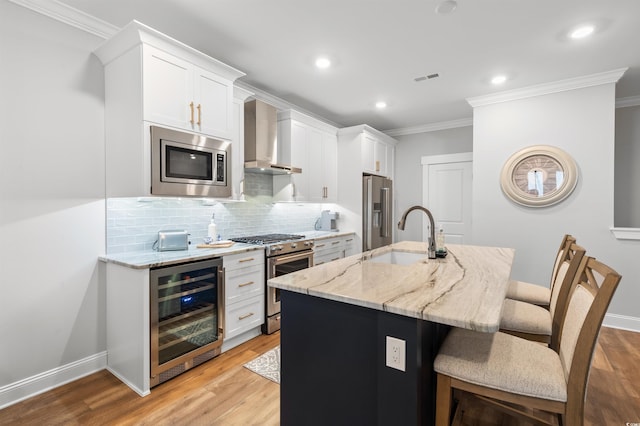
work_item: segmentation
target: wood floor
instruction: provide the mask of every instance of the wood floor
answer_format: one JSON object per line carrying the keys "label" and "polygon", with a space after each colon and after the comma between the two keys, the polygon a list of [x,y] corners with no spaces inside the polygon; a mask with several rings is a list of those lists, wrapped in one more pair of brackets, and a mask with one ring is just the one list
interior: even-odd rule
{"label": "wood floor", "polygon": [[[105,370],[0,410],[0,425],[212,425],[279,425],[279,385],[243,368],[243,364],[279,344],[279,333],[268,336],[261,336],[248,342],[153,389],[150,395],[142,398]],[[609,425],[624,425],[628,422],[640,422],[640,334],[603,327],[592,366],[585,415],[585,424],[594,426]],[[466,425],[514,425],[518,422],[479,406],[465,411],[462,423]]]}

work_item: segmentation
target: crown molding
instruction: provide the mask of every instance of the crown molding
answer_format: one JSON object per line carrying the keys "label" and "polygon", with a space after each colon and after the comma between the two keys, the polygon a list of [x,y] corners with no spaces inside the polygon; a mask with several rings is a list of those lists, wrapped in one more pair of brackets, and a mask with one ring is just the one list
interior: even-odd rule
{"label": "crown molding", "polygon": [[634,96],[630,97],[620,98],[616,100],[616,108],[631,107],[636,106],[640,106],[640,96]]}
{"label": "crown molding", "polygon": [[107,39],[116,34],[119,28],[107,22],[55,0],[8,0],[14,3],[46,16],[82,30],[102,38]]}
{"label": "crown molding", "polygon": [[573,78],[511,90],[471,98],[467,98],[467,102],[473,107],[483,106],[498,103],[555,93],[582,88],[617,82],[628,68],[621,68],[615,70]]}
{"label": "crown molding", "polygon": [[453,120],[422,125],[404,128],[393,129],[384,131],[387,135],[394,137],[413,134],[424,133],[455,128],[471,126],[473,125],[473,119],[471,117],[467,118]]}
{"label": "crown molding", "polygon": [[[571,79],[563,80],[553,83],[544,84],[471,98],[467,98],[467,102],[473,107],[574,89],[608,83],[617,82],[628,68],[622,68],[617,70]],[[114,36],[121,28],[55,0],[8,0],[11,2],[104,39],[108,39]],[[236,81],[236,85],[254,93],[254,97],[271,104],[282,110],[294,109],[340,129],[341,125],[288,102],[243,82]],[[391,129],[383,132],[391,137],[429,132],[472,125],[472,117],[404,128]],[[632,96],[616,100],[616,108],[640,106],[640,96]]]}

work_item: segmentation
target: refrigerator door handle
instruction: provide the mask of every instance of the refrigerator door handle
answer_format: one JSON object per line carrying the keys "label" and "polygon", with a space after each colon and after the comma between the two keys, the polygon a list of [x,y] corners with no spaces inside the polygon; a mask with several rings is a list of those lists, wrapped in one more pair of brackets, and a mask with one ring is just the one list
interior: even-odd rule
{"label": "refrigerator door handle", "polygon": [[372,245],[371,237],[372,231],[373,212],[372,211],[372,182],[371,178],[365,178],[365,186],[366,196],[364,205],[365,209],[364,216],[364,233],[363,238],[365,246],[363,251],[367,251],[371,249]]}
{"label": "refrigerator door handle", "polygon": [[389,188],[381,188],[381,213],[382,217],[381,224],[381,237],[386,238],[390,236],[389,234],[391,226],[390,201],[390,193]]}

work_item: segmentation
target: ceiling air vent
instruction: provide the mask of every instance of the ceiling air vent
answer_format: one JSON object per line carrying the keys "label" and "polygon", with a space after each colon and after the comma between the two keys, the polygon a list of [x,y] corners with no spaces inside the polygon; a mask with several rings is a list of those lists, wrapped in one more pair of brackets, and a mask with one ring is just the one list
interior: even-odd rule
{"label": "ceiling air vent", "polygon": [[417,82],[423,81],[429,79],[431,79],[439,77],[439,75],[438,73],[434,73],[426,76],[422,76],[414,78],[414,81]]}

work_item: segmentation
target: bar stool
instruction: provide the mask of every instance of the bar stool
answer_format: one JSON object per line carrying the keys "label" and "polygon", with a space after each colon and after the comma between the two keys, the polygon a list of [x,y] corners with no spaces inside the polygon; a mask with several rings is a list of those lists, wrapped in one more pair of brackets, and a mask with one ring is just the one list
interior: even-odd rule
{"label": "bar stool", "polygon": [[554,284],[564,249],[577,241],[570,234],[566,234],[563,238],[557,253],[553,268],[550,282],[551,284],[549,288],[542,286],[521,281],[513,280],[510,281],[506,296],[508,299],[517,300],[545,307],[548,306],[551,296],[551,291]]}
{"label": "bar stool", "polygon": [[538,422],[546,424],[582,425],[586,391],[593,353],[604,316],[621,277],[613,269],[591,257],[584,256],[569,292],[570,296],[568,306],[563,316],[558,334],[559,347],[557,351],[538,343],[500,332],[491,334],[456,328],[452,329],[442,345],[434,362],[434,368],[437,373],[436,425],[449,425],[454,390],[459,394],[459,398],[475,398],[521,420]]}
{"label": "bar stool", "polygon": [[537,305],[510,299],[505,299],[501,316],[500,331],[511,334],[530,340],[551,344],[554,350],[557,346],[557,341],[552,342],[553,330],[559,328],[559,321],[563,316],[567,304],[569,291],[585,253],[585,249],[574,243],[567,246],[561,251],[554,282],[551,288],[549,304],[549,310]]}

